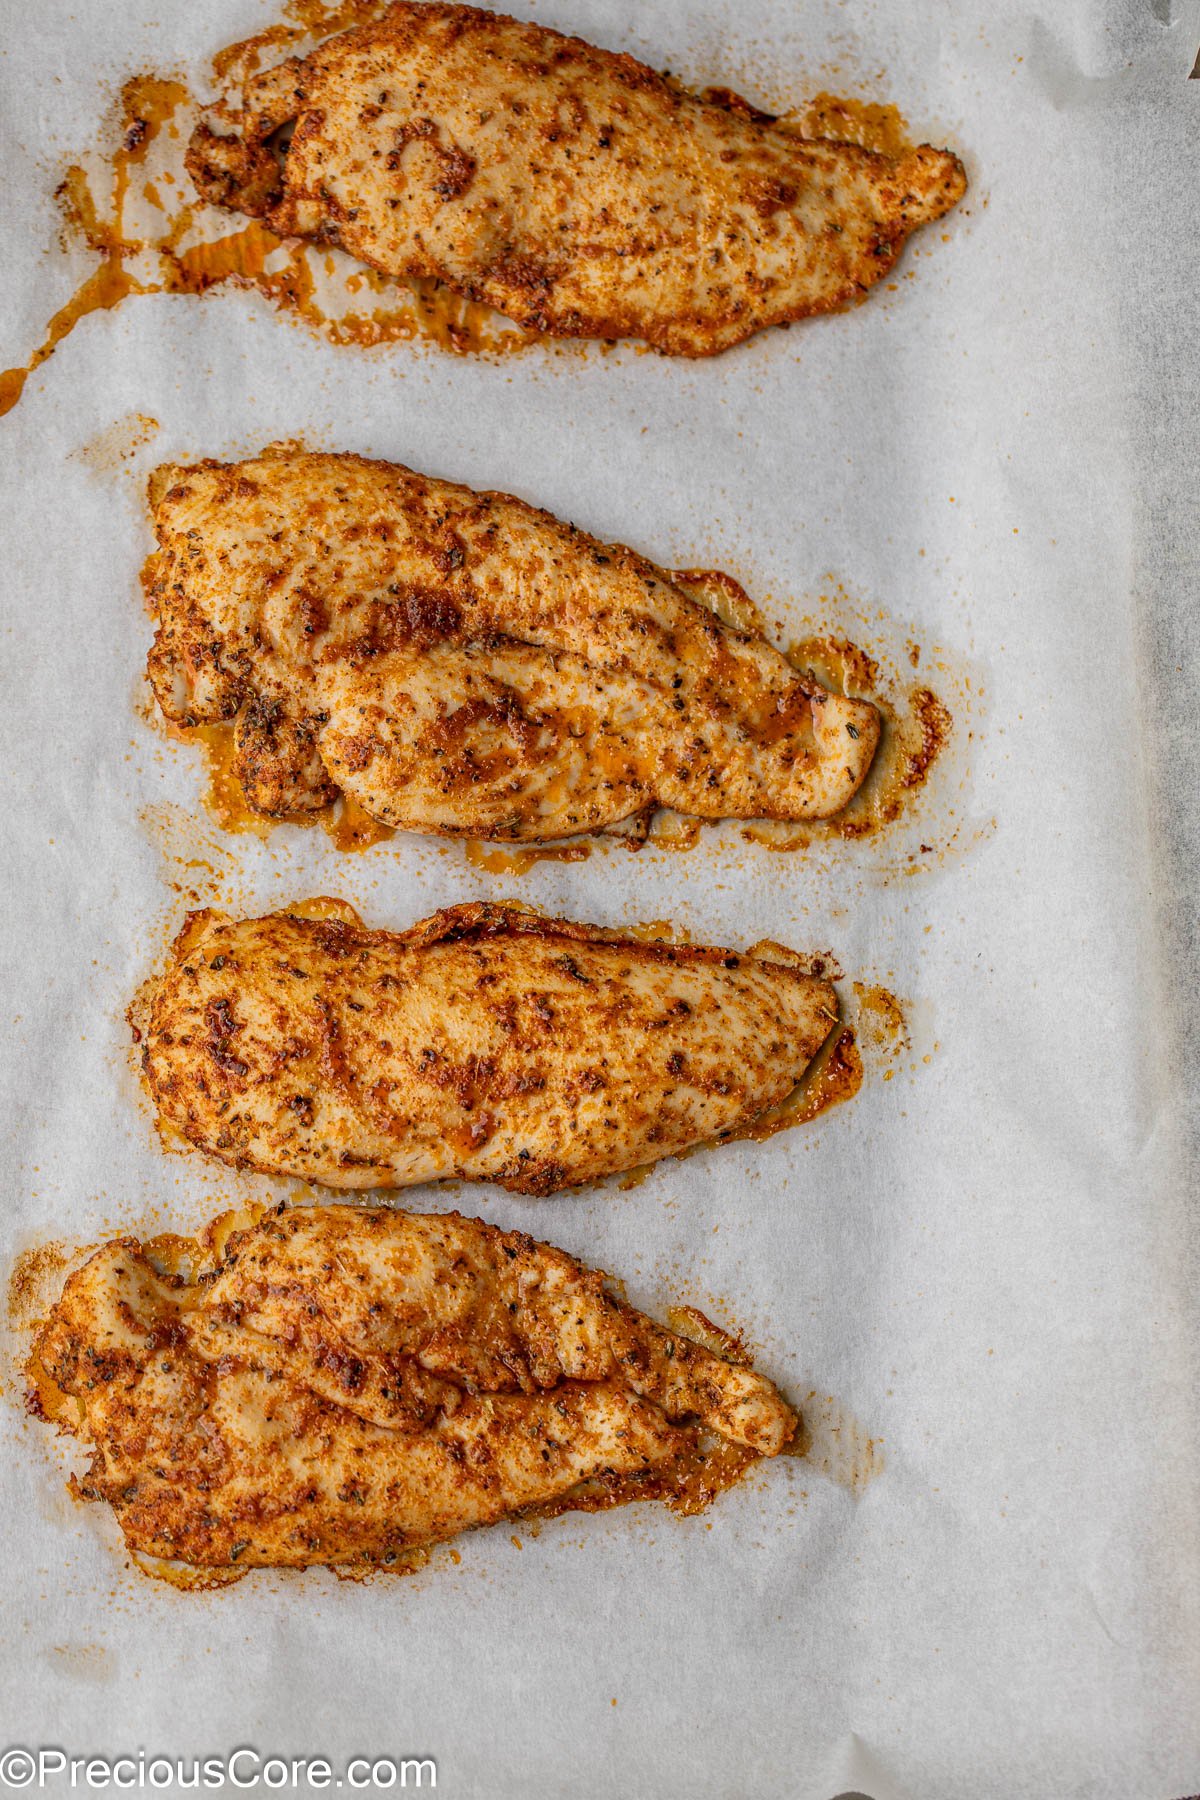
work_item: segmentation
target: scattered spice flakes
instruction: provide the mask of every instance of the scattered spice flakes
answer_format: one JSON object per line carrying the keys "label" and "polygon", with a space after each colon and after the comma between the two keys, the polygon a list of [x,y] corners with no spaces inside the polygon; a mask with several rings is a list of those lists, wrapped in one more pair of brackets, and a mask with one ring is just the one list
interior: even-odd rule
{"label": "scattered spice flakes", "polygon": [[138,824],[143,834],[160,856],[165,884],[190,911],[226,899],[237,871],[215,833],[208,830],[192,812],[171,802],[147,803],[138,810]]}
{"label": "scattered spice flakes", "polygon": [[70,1250],[61,1240],[50,1240],[30,1247],[16,1255],[10,1274],[7,1293],[7,1313],[10,1326],[17,1330],[28,1329],[38,1323],[49,1305],[57,1296],[61,1277],[70,1259]]}
{"label": "scattered spice flakes", "polygon": [[72,459],[80,461],[96,474],[109,475],[134,458],[139,450],[152,441],[159,429],[159,422],[151,416],[135,411],[115,420],[71,454]]}

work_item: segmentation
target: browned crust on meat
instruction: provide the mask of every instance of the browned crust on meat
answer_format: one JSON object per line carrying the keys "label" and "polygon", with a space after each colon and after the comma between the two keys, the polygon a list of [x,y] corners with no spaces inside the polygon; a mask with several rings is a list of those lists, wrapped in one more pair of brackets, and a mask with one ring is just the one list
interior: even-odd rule
{"label": "browned crust on meat", "polygon": [[[263,217],[278,232],[332,242],[387,275],[434,278],[548,336],[643,339],[666,353],[702,357],[729,347],[761,329],[839,308],[859,298],[892,268],[908,234],[956,205],[967,185],[959,158],[927,145],[893,156],[825,139],[808,139],[724,89],[695,95],[633,59],[504,15],[428,0],[397,0],[380,19],[330,38],[308,57],[248,83],[237,145],[202,124],[189,151],[189,168],[206,199]],[[280,165],[266,141],[287,117],[295,131]]]}
{"label": "browned crust on meat", "polygon": [[777,1456],[796,1432],[796,1415],[776,1390],[703,1315],[678,1315],[687,1336],[664,1328],[607,1292],[602,1276],[549,1245],[469,1218],[327,1206],[276,1210],[251,1227],[175,1250],[168,1268],[156,1247],[127,1236],[100,1247],[68,1280],[36,1342],[33,1367],[58,1419],[93,1447],[79,1495],[111,1505],[132,1552],[210,1569],[326,1564],[374,1567],[469,1528],[527,1514],[658,1497],[694,1511],[759,1457]]}
{"label": "browned crust on meat", "polygon": [[473,902],[444,910],[397,935],[351,923],[284,913],[238,922],[208,911],[191,915],[162,974],[147,984],[131,1012],[145,1078],[165,1127],[224,1162],[350,1188],[400,1186],[457,1175],[495,1181],[516,1191],[542,1195],[668,1156],[701,1140],[730,1136],[786,1098],[838,1019],[835,991],[775,946],[747,955],[712,947],[643,942],[606,929],[544,918],[513,906]]}
{"label": "browned crust on meat", "polygon": [[249,806],[263,814],[312,813],[340,791],[386,827],[518,842],[541,842],[608,830],[665,806],[694,817],[827,818],[847,805],[867,774],[879,739],[880,717],[869,703],[826,691],[753,630],[734,629],[711,610],[716,589],[753,611],[738,585],[720,572],[675,576],[622,545],[605,543],[506,494],[482,493],[369,459],[279,449],[240,464],[171,465],[151,477],[150,495],[159,545],[143,576],[156,631],[147,671],[162,713],[181,727],[236,721],[234,767]]}

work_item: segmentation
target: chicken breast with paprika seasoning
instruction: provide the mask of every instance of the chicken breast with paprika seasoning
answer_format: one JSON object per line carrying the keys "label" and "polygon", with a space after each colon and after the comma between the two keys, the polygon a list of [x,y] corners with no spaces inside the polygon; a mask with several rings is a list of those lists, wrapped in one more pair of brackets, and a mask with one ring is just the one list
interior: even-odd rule
{"label": "chicken breast with paprika seasoning", "polygon": [[910,232],[948,212],[966,191],[959,158],[929,145],[888,156],[849,143],[811,138],[723,89],[695,95],[627,55],[608,52],[547,28],[467,6],[398,0],[378,20],[335,35],[307,56],[254,75],[198,126],[188,150],[188,170],[204,199],[264,220],[273,232],[337,246],[387,276],[433,278],[540,333],[566,337],[641,338],[667,354],[698,357],[721,351],[762,329],[835,309],[858,299],[891,270]]}
{"label": "chicken breast with paprika seasoning", "polygon": [[794,1435],[798,1419],[771,1383],[739,1360],[736,1347],[698,1314],[679,1315],[685,1330],[720,1347],[722,1354],[654,1322],[605,1291],[603,1277],[554,1248],[469,1218],[328,1206],[278,1211],[196,1254],[182,1273],[176,1239],[168,1271],[152,1246],[125,1237],[101,1247],[68,1281],[35,1346],[41,1394],[49,1382],[63,1399],[54,1414],[94,1448],[79,1493],[111,1504],[130,1551],[206,1569],[327,1564],[371,1567],[465,1530],[538,1510],[594,1509],[637,1498],[662,1498],[695,1511],[758,1459],[777,1455]]}
{"label": "chicken breast with paprika seasoning", "polygon": [[365,929],[348,907],[334,918],[283,913],[239,921],[208,910],[190,915],[164,971],[145,985],[130,1012],[146,1082],[164,1127],[226,1163],[346,1189],[397,1187],[452,1177],[494,1181],[521,1193],[546,1194],[670,1156],[700,1141],[732,1136],[789,1095],[838,1019],[835,990],[779,945],[764,944],[748,952],[643,941],[504,905],[470,904],[447,908],[400,934]]}
{"label": "chicken breast with paprika seasoning", "polygon": [[704,819],[827,817],[843,809],[867,776],[880,734],[879,715],[869,703],[829,693],[758,635],[723,624],[704,600],[730,579],[714,573],[671,573],[506,495],[477,492],[385,463],[284,449],[241,464],[167,465],[151,478],[151,504],[159,547],[143,576],[157,630],[147,669],[162,714],[179,725],[232,723],[235,772],[251,809],[277,816],[317,811],[342,792],[385,826],[531,843],[642,825],[659,806]]}

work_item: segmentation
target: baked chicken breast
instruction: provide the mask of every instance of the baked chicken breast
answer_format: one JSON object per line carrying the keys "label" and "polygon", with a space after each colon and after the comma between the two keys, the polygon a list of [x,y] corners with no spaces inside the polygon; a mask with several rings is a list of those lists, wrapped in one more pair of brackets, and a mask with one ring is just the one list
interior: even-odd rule
{"label": "baked chicken breast", "polygon": [[[430,1217],[330,1205],[279,1211],[228,1237],[220,1254],[198,1255],[188,1273],[164,1272],[154,1250],[127,1236],[101,1247],[68,1281],[34,1348],[41,1373],[73,1404],[64,1421],[95,1449],[79,1493],[111,1504],[130,1550],[203,1568],[383,1563],[467,1529],[538,1509],[594,1508],[646,1496],[695,1510],[758,1458],[776,1456],[794,1435],[798,1418],[767,1379],[638,1313],[605,1290],[602,1277],[555,1248],[456,1214]],[[690,1316],[701,1337],[722,1336],[699,1315]]]}
{"label": "baked chicken breast", "polygon": [[466,6],[397,0],[378,21],[334,35],[311,54],[254,75],[197,127],[188,150],[188,169],[204,199],[264,220],[275,233],[332,244],[388,276],[434,278],[537,332],[558,336],[643,339],[665,353],[697,357],[721,351],[765,327],[832,310],[858,298],[892,268],[909,233],[949,211],[965,191],[964,169],[955,155],[925,145],[892,157],[841,142],[809,138],[723,89],[696,95],[638,62],[537,25]]}
{"label": "baked chicken breast", "polygon": [[879,716],[871,704],[827,692],[759,636],[726,626],[698,596],[729,579],[716,574],[673,574],[503,494],[482,493],[356,456],[278,451],[241,464],[166,465],[151,478],[150,499],[158,546],[143,576],[157,630],[147,669],[161,712],[180,726],[234,721],[234,772],[252,809],[273,816],[311,814],[343,792],[382,824],[417,831],[532,843],[645,823],[658,806],[704,818],[825,818],[841,810],[863,782],[879,739]]}
{"label": "baked chicken breast", "polygon": [[130,1012],[147,1086],[166,1129],[229,1164],[351,1189],[403,1186],[450,1177],[495,1181],[515,1191],[542,1195],[661,1159],[703,1140],[730,1136],[789,1095],[838,1018],[835,990],[779,945],[765,944],[747,953],[642,941],[504,905],[474,903],[449,908],[398,934],[365,929],[348,907],[341,919],[276,914],[238,921],[209,910],[190,914],[163,973],[146,983]]}

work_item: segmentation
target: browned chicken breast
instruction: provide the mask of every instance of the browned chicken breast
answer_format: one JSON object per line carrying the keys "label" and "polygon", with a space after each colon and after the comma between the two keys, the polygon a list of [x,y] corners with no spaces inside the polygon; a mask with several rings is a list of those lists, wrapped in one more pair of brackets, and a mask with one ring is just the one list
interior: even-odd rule
{"label": "browned chicken breast", "polygon": [[196,129],[187,166],[203,198],[265,220],[274,232],[333,244],[389,276],[434,278],[537,331],[560,336],[643,339],[669,354],[704,357],[765,328],[834,309],[860,297],[891,269],[909,233],[948,211],[966,191],[963,167],[955,155],[925,146],[891,157],[832,140],[811,140],[723,89],[695,96],[633,59],[535,25],[466,6],[397,0],[378,21],[335,35],[309,55],[258,74]]}
{"label": "browned chicken breast", "polygon": [[[154,1249],[124,1237],[101,1248],[69,1280],[35,1347],[39,1370],[73,1406],[54,1410],[95,1449],[80,1492],[111,1503],[131,1551],[203,1567],[387,1563],[415,1548],[524,1512],[592,1508],[637,1498],[665,1498],[694,1511],[757,1459],[777,1455],[794,1435],[798,1419],[770,1382],[736,1360],[660,1326],[606,1292],[602,1277],[551,1247],[459,1215],[427,1216],[331,1206],[278,1211],[195,1258],[186,1274],[164,1271]],[[693,1313],[689,1329],[720,1345],[723,1334]]]}
{"label": "browned chicken breast", "polygon": [[340,790],[387,826],[515,841],[550,840],[645,822],[659,805],[698,817],[824,818],[842,809],[863,782],[879,739],[879,716],[870,704],[828,693],[759,636],[731,629],[694,595],[725,576],[670,573],[505,495],[483,494],[359,457],[281,452],[236,465],[166,466],[150,480],[158,549],[144,575],[157,632],[147,667],[162,713],[180,725],[236,720],[234,769],[252,809],[277,816],[320,809]]}
{"label": "browned chicken breast", "polygon": [[795,954],[769,943],[747,953],[639,941],[504,905],[468,904],[446,909],[401,934],[367,930],[356,920],[278,914],[239,922],[209,910],[190,915],[164,972],[146,984],[130,1013],[150,1093],[165,1127],[227,1163],[350,1189],[402,1186],[454,1176],[494,1181],[522,1193],[545,1194],[669,1156],[694,1143],[735,1133],[790,1094],[838,1017],[832,985],[805,973]]}

